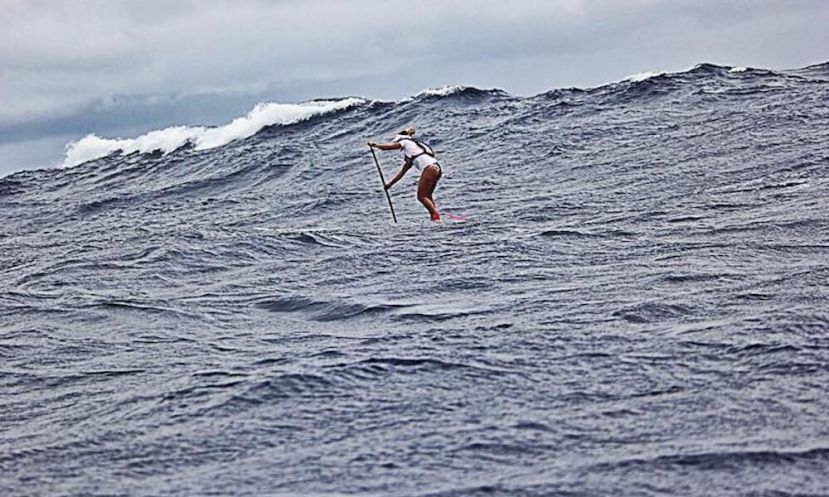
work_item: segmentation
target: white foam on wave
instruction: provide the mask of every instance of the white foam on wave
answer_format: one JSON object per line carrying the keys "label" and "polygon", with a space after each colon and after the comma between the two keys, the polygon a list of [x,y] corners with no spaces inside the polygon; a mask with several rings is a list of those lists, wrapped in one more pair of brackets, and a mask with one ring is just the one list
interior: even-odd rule
{"label": "white foam on wave", "polygon": [[443,97],[451,95],[462,91],[468,87],[457,85],[449,85],[445,86],[433,88],[428,88],[423,90],[416,95],[416,97],[421,96],[436,96]]}
{"label": "white foam on wave", "polygon": [[[694,71],[707,65],[708,64],[697,64],[687,70],[670,71],[644,72],[639,73],[626,77],[621,81],[628,82],[641,82],[656,77],[666,75],[676,75],[688,73]],[[744,72],[748,70],[746,67],[733,67],[727,70],[730,73],[737,73]]]}
{"label": "white foam on wave", "polygon": [[149,132],[136,138],[126,139],[107,139],[91,134],[66,146],[65,157],[62,166],[67,167],[75,166],[88,161],[105,156],[120,150],[123,155],[135,152],[147,153],[157,151],[169,153],[187,144],[193,144],[197,150],[209,149],[224,145],[232,141],[252,136],[264,127],[272,125],[287,125],[306,120],[312,117],[344,109],[365,103],[365,99],[355,98],[347,98],[334,101],[315,101],[296,104],[264,103],[256,105],[246,116],[238,118],[225,125],[217,127],[203,127],[177,126]]}
{"label": "white foam on wave", "polygon": [[640,82],[645,81],[652,78],[664,75],[669,73],[665,71],[661,71],[657,72],[644,72],[638,73],[627,77],[622,81],[636,82]]}
{"label": "white foam on wave", "polygon": [[655,77],[670,75],[678,75],[691,72],[705,66],[706,64],[699,63],[688,69],[670,71],[672,70],[657,71],[653,72],[649,71],[638,73],[627,77],[621,81],[638,83]]}

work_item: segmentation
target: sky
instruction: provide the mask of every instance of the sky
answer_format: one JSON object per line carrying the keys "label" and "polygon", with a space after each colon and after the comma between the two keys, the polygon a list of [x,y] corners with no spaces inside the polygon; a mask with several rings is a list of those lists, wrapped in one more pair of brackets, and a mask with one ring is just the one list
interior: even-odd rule
{"label": "sky", "polygon": [[65,145],[90,133],[109,138],[127,138],[172,125],[219,125],[246,114],[257,102],[299,102],[315,98],[353,96],[392,100],[416,94],[424,88],[454,85],[499,88],[515,95],[531,95],[562,87],[593,87],[645,71],[685,70],[703,61],[739,67],[794,68],[829,61],[829,0],[379,0],[0,0],[0,176],[22,169],[54,166],[62,162]]}

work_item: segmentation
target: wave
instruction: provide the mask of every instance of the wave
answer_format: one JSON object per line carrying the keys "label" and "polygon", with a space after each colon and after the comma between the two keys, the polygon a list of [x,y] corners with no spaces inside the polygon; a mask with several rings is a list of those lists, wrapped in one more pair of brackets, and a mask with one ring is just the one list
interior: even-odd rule
{"label": "wave", "polygon": [[672,73],[664,71],[650,72],[652,71],[645,71],[647,72],[642,72],[631,75],[623,79],[623,81],[636,83],[646,81],[646,80]]}
{"label": "wave", "polygon": [[690,77],[710,75],[714,76],[721,75],[740,75],[745,73],[756,76],[776,76],[785,77],[786,73],[771,70],[737,66],[720,65],[709,63],[699,63],[686,70],[674,71],[651,71],[643,72],[631,75],[617,83],[613,83],[604,86],[613,86],[622,83],[641,83],[650,80]]}
{"label": "wave", "polygon": [[[322,115],[337,112],[370,102],[368,98],[350,97],[337,100],[317,100],[296,104],[287,104],[271,102],[257,104],[246,116],[238,118],[223,126],[214,127],[202,126],[174,126],[149,132],[134,138],[121,138],[113,139],[100,137],[95,134],[90,134],[66,145],[64,159],[60,167],[71,167],[118,152],[125,155],[137,152],[142,154],[158,152],[168,154],[182,147],[190,145],[197,150],[211,149],[225,145],[233,141],[250,137],[266,127],[276,125],[290,125]],[[509,95],[501,89],[481,89],[469,86],[454,85],[426,89],[413,96],[396,103],[400,103],[422,98],[440,98],[457,96],[475,98],[497,95]]]}
{"label": "wave", "polygon": [[[254,135],[267,126],[288,125],[371,102],[379,102],[357,96],[336,100],[317,100],[296,104],[286,104],[270,102],[257,104],[246,116],[238,118],[225,125],[216,127],[200,126],[175,126],[149,132],[135,138],[112,139],[90,134],[67,145],[62,167],[71,167],[118,152],[122,154],[159,152],[166,154],[188,145],[200,150],[215,148]],[[604,93],[624,101],[634,98],[663,95],[680,87],[693,86],[698,78],[725,78],[735,81],[767,77],[803,79],[809,78],[824,82],[828,64],[820,64],[797,70],[783,71],[701,63],[687,70],[643,72],[631,75],[619,81],[591,88],[577,88],[555,89],[535,96],[537,97],[570,100],[574,98]],[[511,97],[510,93],[494,88],[487,89],[461,85],[449,85],[425,89],[413,96],[394,102],[386,102],[391,105],[448,98],[468,102],[479,102],[488,98]]]}
{"label": "wave", "polygon": [[786,73],[812,80],[823,81],[829,81],[829,62],[822,63],[811,65],[803,68],[786,71]]}
{"label": "wave", "polygon": [[428,88],[422,91],[410,99],[406,100],[411,100],[421,98],[436,97],[441,98],[445,97],[464,96],[474,97],[496,95],[507,95],[506,91],[495,88],[477,88],[473,86],[453,85],[448,86],[442,86],[435,88]]}
{"label": "wave", "polygon": [[415,98],[423,96],[434,96],[443,97],[458,93],[463,91],[468,87],[460,85],[447,85],[443,86],[434,88],[428,88],[423,90],[416,95],[415,94]]}
{"label": "wave", "polygon": [[[826,82],[814,82],[827,66],[794,72],[749,68],[741,73],[710,64],[689,72],[583,90],[569,88],[527,98],[467,87],[398,101],[373,101],[295,124],[233,131],[231,136],[254,135],[200,152],[187,131],[160,135],[175,152],[107,156],[81,167],[22,172],[0,180],[0,275],[5,283],[0,294],[0,386],[15,411],[6,421],[32,430],[0,430],[1,465],[13,481],[48,473],[59,461],[77,461],[53,481],[37,480],[31,494],[59,486],[69,495],[87,491],[85,466],[108,468],[93,481],[106,493],[118,493],[125,478],[140,485],[161,471],[189,476],[155,493],[267,495],[274,486],[302,495],[331,488],[402,495],[555,494],[588,473],[595,476],[584,494],[668,493],[679,486],[715,496],[722,487],[736,488],[758,468],[770,476],[750,487],[758,494],[788,491],[820,495],[829,449],[788,426],[825,426],[823,378],[829,373],[829,350],[820,339],[829,327],[826,293],[829,216],[826,210]],[[372,154],[364,142],[412,123],[439,152],[445,175],[435,193],[440,209],[461,214],[470,222],[433,224],[415,197],[417,178],[412,173],[386,197],[377,169],[393,175],[402,162],[397,152]],[[493,474],[528,467],[502,486],[473,489],[469,468],[483,465]],[[541,470],[559,447],[580,454],[529,483],[523,474]],[[324,451],[347,470],[318,485],[307,478],[327,470],[317,462]],[[421,461],[448,468],[445,481],[411,478]],[[221,477],[204,484],[196,478],[221,463]],[[278,122],[290,122],[314,111],[304,108]],[[297,470],[263,478],[272,466]],[[224,429],[219,437],[204,437],[210,426]],[[642,487],[657,474],[659,488]],[[71,431],[50,429],[65,422]]]}
{"label": "wave", "polygon": [[405,307],[405,305],[388,303],[366,304],[351,301],[314,299],[298,296],[283,296],[260,300],[256,303],[257,307],[276,313],[298,313],[303,314],[313,321],[341,321],[362,316],[386,313]]}
{"label": "wave", "polygon": [[135,152],[146,153],[160,151],[166,154],[189,144],[200,150],[210,149],[224,145],[232,141],[249,137],[268,126],[277,125],[288,125],[307,120],[313,117],[343,110],[366,103],[364,99],[352,97],[339,100],[317,100],[298,104],[264,103],[257,104],[246,116],[238,118],[227,124],[219,127],[189,126],[176,126],[149,132],[136,138],[128,139],[108,139],[92,134],[67,145],[63,167],[75,166],[85,162],[106,156],[118,151],[125,155]]}

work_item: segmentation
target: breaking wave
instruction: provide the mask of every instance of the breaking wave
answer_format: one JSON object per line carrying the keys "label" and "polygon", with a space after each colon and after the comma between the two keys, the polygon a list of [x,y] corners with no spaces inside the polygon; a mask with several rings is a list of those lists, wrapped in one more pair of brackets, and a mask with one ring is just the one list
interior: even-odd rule
{"label": "breaking wave", "polygon": [[292,124],[318,116],[346,109],[367,102],[359,98],[347,98],[342,100],[328,101],[314,101],[297,104],[265,103],[256,105],[246,116],[238,118],[225,125],[217,127],[204,127],[176,126],[149,132],[136,138],[128,139],[107,139],[91,134],[67,145],[63,167],[71,167],[119,151],[123,154],[129,154],[134,152],[147,153],[158,151],[169,153],[186,145],[191,145],[198,151],[222,146],[232,141],[249,137],[268,126]]}

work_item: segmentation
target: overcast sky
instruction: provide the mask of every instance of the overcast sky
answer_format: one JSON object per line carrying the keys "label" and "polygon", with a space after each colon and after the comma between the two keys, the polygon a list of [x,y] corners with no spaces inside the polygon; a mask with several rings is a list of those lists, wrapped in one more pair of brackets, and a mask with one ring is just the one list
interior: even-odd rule
{"label": "overcast sky", "polygon": [[63,144],[92,132],[104,137],[128,137],[173,124],[221,124],[244,114],[258,101],[296,102],[313,98],[355,95],[389,100],[411,95],[426,87],[456,84],[501,88],[515,95],[529,95],[560,87],[594,86],[646,71],[687,69],[699,62],[784,69],[829,61],[829,0],[357,0],[0,0],[0,175],[26,167],[47,166],[61,161]]}

